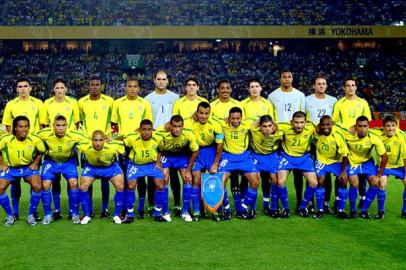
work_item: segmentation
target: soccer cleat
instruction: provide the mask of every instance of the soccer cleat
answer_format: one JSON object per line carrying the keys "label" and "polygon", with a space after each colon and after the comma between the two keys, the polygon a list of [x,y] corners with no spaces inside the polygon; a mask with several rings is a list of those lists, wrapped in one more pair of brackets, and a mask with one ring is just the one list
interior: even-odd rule
{"label": "soccer cleat", "polygon": [[385,214],[384,211],[378,211],[378,212],[375,217],[376,219],[381,220],[379,219],[384,219]]}
{"label": "soccer cleat", "polygon": [[257,217],[257,212],[255,210],[251,210],[250,209],[249,214],[251,217],[253,219]]}
{"label": "soccer cleat", "polygon": [[327,203],[325,203],[323,207],[323,212],[327,214],[332,214],[333,212],[330,208],[329,204]]}
{"label": "soccer cleat", "polygon": [[401,218],[402,218],[406,219],[406,212],[402,212],[401,214]]}
{"label": "soccer cleat", "polygon": [[299,211],[299,216],[304,217],[309,217],[309,210],[306,208],[300,208]]}
{"label": "soccer cleat", "polygon": [[92,218],[95,218],[95,213],[92,211],[90,214],[91,219]]}
{"label": "soccer cleat", "polygon": [[62,219],[62,213],[58,211],[54,211],[56,212],[53,212],[52,217],[54,221],[56,221]]}
{"label": "soccer cleat", "polygon": [[266,215],[270,215],[271,211],[270,207],[264,207],[263,209],[263,213]]}
{"label": "soccer cleat", "polygon": [[17,214],[13,214],[13,217],[15,221],[21,220],[19,218],[19,215]]}
{"label": "soccer cleat", "polygon": [[33,216],[34,216],[36,222],[40,222],[42,219],[38,214],[37,212],[34,212]]}
{"label": "soccer cleat", "polygon": [[270,213],[270,217],[275,219],[280,218],[280,215],[279,210],[271,210]]}
{"label": "soccer cleat", "polygon": [[141,211],[138,211],[137,215],[137,219],[144,219],[145,218],[145,214],[144,210],[139,210]]}
{"label": "soccer cleat", "polygon": [[52,220],[52,216],[50,215],[45,215],[42,221],[43,226],[44,225],[48,225],[50,224]]}
{"label": "soccer cleat", "polygon": [[322,211],[319,210],[317,211],[316,212],[313,216],[313,218],[318,219],[319,219],[323,218],[324,214]]}
{"label": "soccer cleat", "polygon": [[72,223],[75,224],[80,224],[81,223],[79,215],[72,215]]}
{"label": "soccer cleat", "polygon": [[155,207],[154,206],[150,206],[147,208],[147,212],[150,217],[153,217],[154,215]]}
{"label": "soccer cleat", "polygon": [[[232,214],[230,211],[225,211],[223,215],[221,220],[224,221],[226,221],[231,220]],[[214,219],[213,218],[214,216],[215,218],[215,214],[212,215],[212,219],[216,221],[218,220]]]}
{"label": "soccer cleat", "polygon": [[192,222],[193,220],[190,215],[189,213],[182,213],[181,217],[182,219],[183,220],[187,222]]}
{"label": "soccer cleat", "polygon": [[368,212],[366,211],[361,211],[359,214],[360,217],[364,219],[370,219],[370,216]]}
{"label": "soccer cleat", "polygon": [[113,222],[116,224],[121,224],[122,222],[121,218],[118,216],[114,216],[113,218]]}
{"label": "soccer cleat", "polygon": [[102,219],[108,219],[110,218],[110,214],[108,209],[104,209],[101,214],[100,217]]}
{"label": "soccer cleat", "polygon": [[341,213],[340,210],[337,214],[337,217],[341,219],[348,219],[349,218],[346,212],[342,211]]}
{"label": "soccer cleat", "polygon": [[176,217],[180,217],[182,213],[182,209],[181,206],[177,205],[175,205],[173,209],[174,209],[174,213]]}
{"label": "soccer cleat", "polygon": [[166,222],[165,218],[164,220],[163,217],[160,215],[156,216],[154,216],[154,221],[157,222]]}
{"label": "soccer cleat", "polygon": [[36,226],[37,223],[35,218],[34,215],[28,215],[26,220],[27,224],[28,224],[32,226]]}
{"label": "soccer cleat", "polygon": [[14,216],[12,215],[8,216],[7,216],[4,223],[4,226],[9,227],[13,225],[14,223],[15,225],[16,220]]}
{"label": "soccer cleat", "polygon": [[[308,204],[307,209],[308,213],[312,213],[315,212],[314,205],[312,201],[311,200]],[[300,212],[300,209],[299,210]]]}
{"label": "soccer cleat", "polygon": [[120,216],[123,220],[125,218],[127,214],[127,210],[123,209],[122,211],[121,209]]}
{"label": "soccer cleat", "polygon": [[284,209],[282,209],[280,216],[282,218],[289,218],[290,214],[290,209],[288,208]]}
{"label": "soccer cleat", "polygon": [[171,222],[171,218],[169,213],[167,214],[162,215],[163,220],[166,222]]}
{"label": "soccer cleat", "polygon": [[91,221],[91,217],[87,216],[84,216],[81,221],[80,223],[81,225],[85,225],[89,223]]}
{"label": "soccer cleat", "polygon": [[192,217],[193,221],[197,221],[197,222],[201,220],[201,217],[199,212],[196,212],[192,214]]}
{"label": "soccer cleat", "polygon": [[134,218],[133,216],[129,216],[127,215],[123,221],[121,222],[125,224],[130,224],[134,222]]}
{"label": "soccer cleat", "polygon": [[355,210],[351,210],[350,213],[349,217],[352,219],[352,218],[356,218],[357,216],[357,211]]}
{"label": "soccer cleat", "polygon": [[248,220],[253,219],[253,218],[247,210],[243,210],[245,211],[237,211],[235,215],[238,218]]}

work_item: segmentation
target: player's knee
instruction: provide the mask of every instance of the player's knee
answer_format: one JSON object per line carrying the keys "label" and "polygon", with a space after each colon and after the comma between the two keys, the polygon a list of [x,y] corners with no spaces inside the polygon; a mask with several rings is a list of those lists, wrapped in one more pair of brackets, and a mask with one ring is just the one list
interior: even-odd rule
{"label": "player's knee", "polygon": [[42,184],[42,190],[49,190],[51,187],[51,181],[43,181]]}
{"label": "player's knee", "polygon": [[133,190],[135,190],[137,185],[137,181],[128,181],[128,185],[127,183],[128,187],[128,189]]}
{"label": "player's knee", "polygon": [[41,183],[33,182],[31,185],[33,191],[36,192],[40,192],[42,187]]}
{"label": "player's knee", "polygon": [[164,181],[156,181],[155,186],[156,190],[161,191],[164,189]]}
{"label": "player's knee", "polygon": [[72,189],[77,189],[78,185],[77,181],[69,181],[69,188]]}

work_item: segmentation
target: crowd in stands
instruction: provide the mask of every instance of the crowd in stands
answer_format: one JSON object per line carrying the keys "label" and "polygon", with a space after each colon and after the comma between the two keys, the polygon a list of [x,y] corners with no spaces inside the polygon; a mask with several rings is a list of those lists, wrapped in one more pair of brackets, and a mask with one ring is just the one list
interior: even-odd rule
{"label": "crowd in stands", "polygon": [[[248,95],[246,83],[250,77],[259,77],[262,82],[264,90],[262,95],[266,97],[271,91],[279,86],[279,72],[284,69],[290,69],[294,76],[293,86],[302,91],[307,95],[312,93],[312,79],[319,74],[325,74],[329,83],[328,94],[338,97],[343,96],[342,84],[345,78],[350,77],[357,78],[358,88],[358,95],[367,99],[373,111],[395,111],[406,110],[406,100],[404,96],[404,87],[406,83],[406,52],[400,53],[390,53],[377,50],[364,50],[350,49],[345,51],[326,48],[322,50],[302,52],[294,52],[282,51],[276,56],[265,49],[254,52],[247,50],[237,52],[212,50],[187,51],[180,53],[166,52],[146,53],[141,55],[145,63],[145,70],[135,73],[140,82],[140,95],[144,96],[153,90],[153,77],[155,72],[160,69],[166,69],[170,75],[170,90],[183,94],[183,80],[190,75],[196,75],[201,83],[199,94],[210,100],[216,98],[216,83],[223,78],[229,79],[233,88],[233,96],[240,100]],[[131,71],[123,69],[123,60],[127,57],[125,53],[115,53],[99,54],[81,51],[66,51],[56,54],[35,52],[4,55],[0,60],[0,79],[1,109],[9,99],[16,95],[14,84],[15,79],[19,76],[28,76],[32,83],[33,95],[43,100],[52,95],[52,80],[58,77],[63,77],[68,81],[69,95],[79,98],[88,93],[88,79],[92,73],[100,75],[105,85],[105,92],[115,98],[124,95],[126,78],[131,75]]]}
{"label": "crowd in stands", "polygon": [[109,0],[105,1],[87,0],[82,1],[64,0],[58,1],[36,0],[26,1],[2,1],[0,21],[0,25],[98,25],[390,25],[395,22],[406,21],[406,3],[401,0],[381,1],[372,0],[358,1],[334,1],[330,0],[318,1],[281,0],[275,1],[260,0],[256,1],[242,0],[207,0],[197,1],[175,0],[137,0],[117,1]]}

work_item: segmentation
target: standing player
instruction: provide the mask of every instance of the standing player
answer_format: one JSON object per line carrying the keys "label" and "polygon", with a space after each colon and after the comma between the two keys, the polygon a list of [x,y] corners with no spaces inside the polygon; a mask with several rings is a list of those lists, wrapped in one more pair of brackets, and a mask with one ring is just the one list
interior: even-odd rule
{"label": "standing player", "polygon": [[[29,119],[30,123],[30,132],[37,132],[41,129],[40,122],[40,115],[42,114],[43,106],[43,102],[40,100],[29,95],[32,90],[29,80],[26,78],[21,78],[16,81],[16,88],[18,95],[17,97],[7,103],[5,108],[3,117],[2,122],[8,132],[11,133],[12,131],[12,127],[13,119],[20,115],[25,116]],[[18,219],[19,215],[19,202],[21,194],[21,190],[20,179],[16,179],[12,184],[11,189],[11,196],[14,216]]]}
{"label": "standing player", "polygon": [[41,176],[42,182],[42,199],[44,210],[44,218],[41,224],[48,225],[52,219],[51,205],[52,199],[50,188],[57,175],[62,174],[67,181],[70,189],[69,196],[69,205],[72,212],[72,220],[74,224],[80,223],[79,214],[79,199],[78,178],[78,174],[76,166],[76,157],[74,147],[80,142],[88,139],[82,133],[75,131],[71,131],[67,130],[67,119],[62,115],[57,115],[53,120],[53,128],[46,128],[41,130],[38,135],[43,141],[47,148],[47,152],[45,153]]}
{"label": "standing player", "polygon": [[[271,195],[272,199],[271,208],[269,206],[269,197],[268,200],[268,205],[265,204],[266,201],[264,197],[264,211],[272,217],[275,218],[279,216],[277,207],[278,203],[277,186],[277,172],[279,156],[278,157],[277,150],[278,146],[283,137],[283,132],[277,130],[275,123],[270,115],[264,115],[259,118],[258,125],[251,129],[250,146],[252,150],[252,156],[254,159],[255,165],[258,171],[262,174],[266,174],[267,178],[271,180]],[[263,192],[265,194],[264,189]]]}
{"label": "standing player", "polygon": [[[357,213],[356,206],[356,202],[358,195],[358,189],[359,181],[358,174],[366,174],[370,186],[377,186],[380,180],[388,160],[384,144],[382,142],[379,137],[369,132],[369,119],[365,116],[361,116],[356,119],[355,134],[349,132],[343,128],[341,130],[346,140],[350,154],[348,158],[349,162],[347,166],[347,173],[350,184],[349,193],[345,187],[338,188],[340,200],[338,207],[338,217],[343,218],[348,218],[344,211],[347,195],[347,193],[350,203],[350,218],[355,218]],[[381,159],[379,169],[376,167],[372,158],[372,151],[374,148]]]}
{"label": "standing player", "polygon": [[[249,97],[241,101],[245,118],[249,120],[256,121],[263,115],[269,115],[272,119],[276,119],[275,114],[274,108],[271,102],[265,98],[261,97],[262,87],[258,78],[253,78],[248,81],[248,85]],[[270,174],[262,170],[260,174],[262,181],[263,203],[263,207],[264,213],[269,214],[270,212],[269,201],[271,188],[270,179]],[[244,191],[244,188],[241,189]]]}
{"label": "standing player", "polygon": [[[387,180],[390,175],[392,175],[401,180],[406,187],[406,143],[404,133],[398,130],[397,129],[397,118],[393,115],[386,115],[383,120],[383,128],[377,129],[369,129],[370,132],[378,136],[384,143],[388,157],[388,162],[382,175],[376,185],[370,186],[366,194],[366,200],[361,210],[361,216],[365,218],[369,218],[368,209],[376,195],[377,196],[378,206],[378,212],[375,217],[378,219],[384,218],[384,210],[386,195],[386,190]],[[406,218],[406,188],[403,193],[403,205],[401,214],[402,218]]]}
{"label": "standing player", "polygon": [[327,176],[331,173],[335,175],[338,183],[344,183],[348,181],[346,172],[346,168],[348,159],[348,148],[342,134],[335,129],[333,130],[331,115],[323,115],[320,119],[315,136],[316,156],[315,166],[318,179],[318,187],[315,194],[318,211],[314,215],[315,218],[322,218],[324,213],[325,205],[325,181]]}
{"label": "standing player", "polygon": [[[97,76],[91,76],[89,82],[89,94],[81,98],[78,103],[82,129],[85,134],[90,138],[95,130],[102,130],[106,136],[111,136],[111,118],[114,99],[101,93],[102,89],[102,84],[100,78]],[[101,178],[102,206],[101,218],[109,218],[108,206],[110,186],[109,179]],[[90,186],[89,190],[90,194],[90,212],[93,212],[92,193],[93,195],[93,186]]]}
{"label": "standing player", "polygon": [[315,128],[314,124],[310,123],[306,123],[306,114],[301,111],[293,113],[291,123],[281,123],[277,126],[284,132],[281,155],[279,160],[278,173],[278,196],[282,203],[284,208],[281,213],[281,217],[289,217],[290,213],[286,183],[288,176],[290,170],[295,169],[302,171],[308,183],[305,191],[304,198],[300,203],[298,211],[300,216],[307,217],[309,214],[307,209],[308,203],[312,200],[317,187],[317,178],[312,158],[310,152],[310,145],[313,139],[313,135]]}
{"label": "standing player", "polygon": [[32,189],[31,193],[29,209],[27,217],[27,223],[32,226],[36,226],[36,220],[33,216],[41,199],[41,179],[39,173],[39,166],[42,156],[46,149],[40,138],[33,134],[29,134],[30,124],[29,119],[25,116],[16,116],[12,122],[12,134],[6,134],[0,138],[0,164],[1,168],[0,177],[0,203],[7,215],[5,223],[5,226],[10,226],[14,224],[16,219],[12,212],[6,190],[10,183],[22,177],[29,183]]}
{"label": "standing player", "polygon": [[251,219],[256,217],[256,210],[257,189],[259,180],[256,168],[248,149],[249,143],[249,132],[252,121],[242,122],[242,116],[243,114],[241,109],[237,107],[233,107],[230,111],[228,120],[222,122],[222,124],[224,135],[224,150],[221,157],[219,172],[224,172],[223,178],[224,190],[224,194],[223,205],[225,209],[225,214],[224,219],[227,220],[231,218],[231,213],[228,202],[226,185],[231,172],[236,171],[241,171],[247,179],[250,185],[246,192],[242,203],[235,202],[236,216],[243,219]]}
{"label": "standing player", "polygon": [[[298,111],[305,111],[305,95],[301,92],[292,86],[293,81],[293,77],[292,73],[288,70],[282,70],[280,77],[280,87],[273,91],[268,97],[275,109],[276,121],[281,122],[290,122],[294,113]],[[294,180],[294,184],[296,192],[296,200],[298,204],[302,199],[303,187],[303,178],[301,172],[297,170],[293,170]],[[297,204],[296,209],[299,209]]]}
{"label": "standing player", "polygon": [[228,80],[224,79],[225,80],[220,80],[217,84],[217,86],[218,98],[213,101],[210,103],[211,111],[211,115],[221,121],[228,117],[229,113],[229,110],[233,107],[239,107],[242,109],[241,103],[239,101],[232,98],[231,97],[232,90],[230,82]]}
{"label": "standing player", "polygon": [[114,142],[110,142],[106,143],[106,138],[103,132],[99,130],[95,130],[92,135],[92,142],[86,141],[78,145],[79,152],[85,156],[85,162],[80,180],[80,202],[84,215],[81,221],[81,224],[88,224],[91,220],[89,205],[90,199],[88,191],[89,186],[98,178],[105,177],[110,179],[116,190],[116,193],[114,197],[115,207],[113,218],[114,223],[119,224],[122,222],[119,215],[123,206],[123,202],[124,196],[123,192],[124,184],[124,175],[117,161],[118,155],[125,154],[124,146],[122,143]]}
{"label": "standing player", "polygon": [[157,163],[159,140],[160,136],[156,135],[153,131],[153,125],[151,121],[147,119],[141,121],[140,126],[137,132],[131,133],[124,139],[125,146],[130,149],[128,160],[126,179],[128,187],[127,194],[127,213],[124,223],[132,223],[134,219],[135,190],[137,186],[138,179],[147,177],[151,177],[156,186],[155,195],[156,202],[155,207],[156,211],[154,216],[156,220],[160,221],[163,220],[161,216],[161,209],[164,213],[168,212],[168,209],[162,209],[163,206],[168,206],[167,202],[163,201],[164,197],[164,177],[162,171],[156,167],[156,161]]}
{"label": "standing player", "polygon": [[[192,169],[193,185],[191,195],[193,210],[193,220],[198,221],[200,220],[200,205],[201,183],[201,173],[207,170],[211,173],[217,173],[220,159],[223,147],[223,142],[224,136],[220,122],[210,116],[211,112],[210,104],[206,102],[200,102],[194,117],[185,121],[185,127],[186,127],[192,130],[196,138],[197,143],[199,146],[199,155]],[[216,216],[212,217],[216,219]]]}
{"label": "standing player", "polygon": [[[175,115],[171,117],[169,124],[169,131],[163,130],[159,130],[158,135],[162,138],[159,146],[160,158],[157,162],[157,168],[163,168],[165,184],[165,194],[166,198],[165,201],[167,201],[168,195],[167,185],[169,180],[169,168],[177,168],[183,180],[183,207],[181,213],[182,220],[189,222],[193,220],[192,219],[189,212],[192,188],[192,178],[191,171],[199,153],[199,147],[196,141],[195,136],[191,130],[184,127],[183,118],[179,115]],[[163,218],[167,221],[171,220],[169,213],[164,213]]]}
{"label": "standing player", "polygon": [[[156,72],[154,79],[155,88],[153,92],[150,93],[144,98],[150,102],[152,108],[153,116],[154,129],[158,128],[158,127],[163,125],[169,121],[172,114],[173,108],[174,103],[179,99],[179,95],[167,89],[169,82],[168,75],[165,70],[160,70]],[[153,181],[148,181],[148,199],[151,211],[153,208],[155,187]],[[171,183],[178,183],[178,192],[176,193],[180,194],[180,186],[179,181],[177,170],[171,170],[170,175]],[[138,192],[140,197],[145,197],[145,180],[141,180],[143,181],[139,181],[138,188]],[[178,195],[178,200],[177,204],[180,204],[180,195]],[[144,191],[142,194],[142,188]]]}
{"label": "standing player", "polygon": [[[325,77],[321,75],[315,77],[313,84],[314,94],[307,96],[305,100],[306,104],[306,111],[307,119],[315,124],[319,123],[321,117],[325,115],[332,116],[332,112],[334,104],[337,100],[336,98],[326,94],[327,86],[327,82]],[[323,188],[325,187],[325,199],[324,210],[329,213],[330,211],[329,203],[332,189],[331,174],[327,173],[323,180]]]}

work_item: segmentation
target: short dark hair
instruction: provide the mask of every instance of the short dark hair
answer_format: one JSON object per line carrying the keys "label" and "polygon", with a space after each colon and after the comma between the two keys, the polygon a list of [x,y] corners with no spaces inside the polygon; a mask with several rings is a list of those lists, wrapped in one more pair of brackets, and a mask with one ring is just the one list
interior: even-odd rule
{"label": "short dark hair", "polygon": [[242,112],[241,108],[237,107],[232,107],[229,112],[229,116],[230,115],[233,113],[240,113],[242,116]]}
{"label": "short dark hair", "polygon": [[316,84],[316,80],[318,79],[322,79],[326,80],[327,83],[327,79],[325,75],[318,75],[314,77],[313,82],[314,86]]}
{"label": "short dark hair", "polygon": [[211,108],[210,104],[207,102],[203,101],[199,103],[197,107],[197,111],[199,108],[200,107],[201,107],[205,109],[210,108]]}
{"label": "short dark hair", "polygon": [[170,124],[177,122],[176,123],[182,122],[182,124],[184,120],[183,120],[182,116],[178,115],[173,115],[170,120]]}
{"label": "short dark hair", "polygon": [[101,80],[100,76],[96,75],[98,74],[95,74],[91,75],[89,79],[89,84],[90,82],[91,81],[96,80],[101,82]]}
{"label": "short dark hair", "polygon": [[363,121],[367,121],[369,124],[369,120],[366,116],[362,115],[360,116],[356,119],[356,124],[359,122]]}
{"label": "short dark hair", "polygon": [[56,78],[53,82],[53,86],[54,88],[56,84],[59,83],[63,83],[65,87],[67,87],[67,83],[66,80],[60,77],[58,78]]}
{"label": "short dark hair", "polygon": [[67,121],[66,117],[62,115],[58,114],[60,115],[56,115],[54,119],[54,122],[59,121]]}
{"label": "short dark hair", "polygon": [[383,125],[384,125],[388,122],[395,122],[397,125],[397,119],[395,115],[391,114],[387,114],[383,119]]}
{"label": "short dark hair", "polygon": [[15,83],[15,88],[17,88],[18,84],[21,82],[28,82],[28,83],[30,86],[30,82],[28,78],[26,77],[21,77],[17,79]]}
{"label": "short dark hair", "polygon": [[331,116],[327,115],[323,115],[319,120],[319,124],[320,123],[325,120],[332,120]]}
{"label": "short dark hair", "polygon": [[16,128],[18,124],[19,121],[26,121],[28,122],[28,126],[30,126],[30,122],[28,118],[28,117],[21,115],[18,116],[13,119],[12,126],[12,132],[15,136],[16,132]]}
{"label": "short dark hair", "polygon": [[302,111],[297,111],[293,114],[292,119],[293,120],[295,118],[306,118],[306,113]]}
{"label": "short dark hair", "polygon": [[349,77],[345,79],[343,85],[344,86],[345,86],[347,81],[354,81],[357,86],[357,82],[356,79],[352,77]]}
{"label": "short dark hair", "polygon": [[219,89],[222,83],[227,83],[231,85],[230,81],[227,79],[223,79],[219,81],[216,86],[217,88],[218,89]]}
{"label": "short dark hair", "polygon": [[247,82],[247,86],[249,87],[252,82],[256,82],[260,84],[261,85],[260,79],[257,77],[252,77],[254,78],[250,78]]}
{"label": "short dark hair", "polygon": [[126,83],[127,84],[129,83],[127,82],[133,81],[137,82],[139,85],[139,82],[137,78],[132,76],[131,76],[127,78]]}
{"label": "short dark hair", "polygon": [[197,77],[192,75],[192,76],[187,77],[184,82],[184,86],[186,86],[189,81],[194,81],[196,83],[198,87],[200,86],[199,79],[198,81]]}
{"label": "short dark hair", "polygon": [[140,127],[144,125],[149,125],[153,126],[153,124],[151,120],[149,119],[143,119],[140,123]]}
{"label": "short dark hair", "polygon": [[262,115],[259,119],[259,125],[261,125],[266,122],[272,122],[273,124],[273,120],[271,116],[269,115]]}
{"label": "short dark hair", "polygon": [[293,76],[293,73],[288,69],[283,69],[280,73],[280,78],[281,78],[283,73],[291,73]]}

